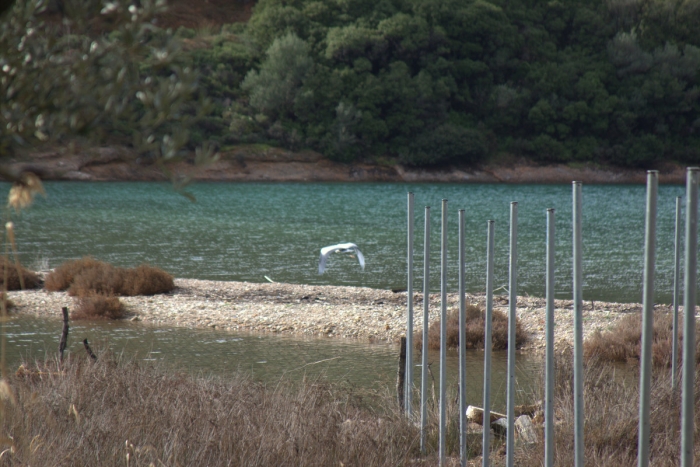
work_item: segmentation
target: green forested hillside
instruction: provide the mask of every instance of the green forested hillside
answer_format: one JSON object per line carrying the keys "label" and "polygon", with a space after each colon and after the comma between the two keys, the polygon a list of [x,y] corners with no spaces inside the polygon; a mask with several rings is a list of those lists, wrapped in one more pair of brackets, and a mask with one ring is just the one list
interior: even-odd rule
{"label": "green forested hillside", "polygon": [[193,59],[204,75],[202,83],[219,103],[218,113],[200,124],[200,137],[220,137],[222,144],[253,141],[270,142],[292,148],[312,147],[335,159],[349,161],[369,155],[386,155],[412,165],[475,162],[502,152],[525,156],[539,162],[591,161],[611,165],[649,167],[660,160],[700,163],[700,2],[696,0],[573,0],[567,1],[503,0],[260,0],[249,23],[214,41],[213,48],[194,50]]}
{"label": "green forested hillside", "polygon": [[[140,151],[169,154],[184,143],[191,149],[211,140],[223,147],[243,143],[264,143],[293,149],[312,148],[340,162],[377,158],[412,165],[471,164],[508,154],[542,163],[585,162],[631,167],[652,167],[660,162],[700,163],[700,0],[570,0],[566,1],[500,0],[259,0],[248,22],[194,29],[163,30],[127,2],[107,9],[100,0],[63,1],[93,7],[62,9],[63,20],[36,21],[20,3],[0,21],[0,83],[7,99],[0,103],[0,148],[34,138],[66,138],[70,132],[129,141]],[[110,31],[113,11],[123,12],[122,30]],[[127,70],[128,86],[122,85],[120,69]],[[103,18],[96,22],[84,17],[91,14]]]}

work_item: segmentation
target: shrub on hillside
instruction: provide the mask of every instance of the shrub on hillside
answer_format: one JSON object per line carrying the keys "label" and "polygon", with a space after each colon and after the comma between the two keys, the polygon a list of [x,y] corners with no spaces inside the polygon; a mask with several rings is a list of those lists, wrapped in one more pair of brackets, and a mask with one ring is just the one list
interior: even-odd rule
{"label": "shrub on hillside", "polygon": [[41,284],[41,280],[37,274],[28,270],[22,266],[15,263],[4,256],[2,256],[0,262],[2,266],[2,270],[0,270],[0,287],[4,287],[5,276],[7,276],[7,290],[21,290],[22,286],[26,289],[31,289],[36,288]]}
{"label": "shrub on hillside", "polygon": [[[485,311],[475,305],[467,305],[466,310],[465,340],[467,349],[484,349],[485,322]],[[493,310],[492,321],[492,350],[503,350],[508,348],[508,319],[505,313],[498,310]],[[459,348],[459,310],[453,309],[448,312],[447,319],[447,348]],[[428,348],[436,350],[440,348],[440,321],[435,321],[428,328]],[[522,329],[520,322],[516,318],[516,348],[521,347],[527,339],[526,333]],[[422,332],[417,332],[414,336],[415,345],[418,350],[422,350]]]}
{"label": "shrub on hillside", "polygon": [[487,152],[487,148],[484,136],[480,131],[451,124],[445,124],[436,128],[426,131],[417,137],[409,149],[403,152],[400,158],[401,162],[409,165],[420,166],[440,165],[454,163],[473,164],[482,160]]}
{"label": "shrub on hillside", "polygon": [[123,319],[126,314],[126,309],[124,305],[117,296],[96,293],[89,295],[83,296],[78,299],[77,305],[73,310],[71,314],[71,319],[77,320],[86,319]]}
{"label": "shrub on hillside", "polygon": [[161,269],[146,265],[141,265],[135,268],[123,269],[88,257],[64,263],[49,274],[46,279],[46,290],[55,291],[68,290],[69,295],[83,297],[95,294],[131,296],[138,295],[149,295],[167,292],[175,288],[173,277]]}

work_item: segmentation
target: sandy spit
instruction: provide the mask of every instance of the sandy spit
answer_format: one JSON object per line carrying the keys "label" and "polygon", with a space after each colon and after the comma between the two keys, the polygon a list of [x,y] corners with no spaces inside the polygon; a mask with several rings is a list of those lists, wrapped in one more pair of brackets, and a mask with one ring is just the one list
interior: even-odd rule
{"label": "sandy spit", "polygon": [[[187,279],[175,279],[176,289],[168,294],[121,298],[128,308],[129,319],[156,326],[178,326],[192,328],[209,328],[223,330],[359,339],[367,341],[397,341],[406,332],[407,293],[357,287],[320,286],[274,283],[227,282]],[[12,312],[60,319],[62,307],[73,308],[76,300],[64,292],[48,292],[44,290],[10,291],[9,298],[16,304]],[[611,329],[615,322],[629,313],[641,312],[641,304],[612,303],[585,301],[583,305],[584,338],[597,330],[603,331]],[[523,350],[545,348],[545,299],[520,296],[517,303],[517,316],[530,339]],[[573,341],[573,309],[571,300],[556,300],[555,305],[555,342],[558,347]],[[422,294],[414,294],[414,330],[422,330]],[[432,294],[430,298],[429,322],[438,321],[440,310],[440,294]],[[496,296],[493,308],[508,312],[508,299],[504,296]],[[484,295],[469,295],[466,302],[484,305]],[[458,294],[448,294],[448,309],[458,307]],[[657,305],[657,310],[673,311],[669,305]]]}

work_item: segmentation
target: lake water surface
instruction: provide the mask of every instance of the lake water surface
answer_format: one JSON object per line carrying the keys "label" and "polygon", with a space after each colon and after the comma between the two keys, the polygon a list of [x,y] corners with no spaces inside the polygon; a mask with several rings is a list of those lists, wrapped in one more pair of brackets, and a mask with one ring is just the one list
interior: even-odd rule
{"label": "lake water surface", "polygon": [[[571,298],[571,185],[553,185],[321,183],[307,184],[281,183],[198,183],[190,189],[198,197],[195,204],[173,191],[168,184],[139,182],[108,183],[50,182],[46,184],[47,196],[15,219],[20,254],[24,264],[47,263],[51,268],[66,260],[88,255],[122,266],[133,266],[145,262],[161,267],[177,277],[262,282],[265,275],[278,282],[364,286],[387,289],[406,286],[406,192],[414,191],[416,204],[416,289],[422,288],[423,206],[432,205],[432,290],[439,291],[440,199],[449,199],[449,230],[448,235],[449,291],[457,291],[457,210],[466,210],[466,280],[469,293],[485,290],[486,221],[496,220],[496,287],[507,286],[509,202],[519,201],[518,293],[540,296],[544,295],[545,209],[556,208],[557,246],[557,297]],[[628,185],[592,185],[583,187],[584,300],[640,302],[643,261],[645,186]],[[675,198],[683,194],[683,186],[661,186],[659,190],[656,302],[671,303]],[[353,258],[336,256],[323,276],[317,272],[320,247],[341,242],[356,242],[367,260],[364,273]]]}

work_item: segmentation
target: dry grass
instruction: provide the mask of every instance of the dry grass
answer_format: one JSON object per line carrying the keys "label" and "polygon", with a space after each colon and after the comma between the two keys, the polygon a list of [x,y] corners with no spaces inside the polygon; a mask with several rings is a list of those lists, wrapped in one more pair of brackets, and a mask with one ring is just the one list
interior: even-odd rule
{"label": "dry grass", "polygon": [[[423,462],[418,459],[418,431],[399,411],[387,406],[382,409],[367,409],[351,391],[317,381],[289,382],[284,380],[272,385],[257,383],[238,373],[226,380],[194,378],[133,362],[117,362],[108,355],[100,354],[95,364],[82,357],[66,362],[61,372],[55,362],[39,364],[14,376],[10,381],[15,397],[15,404],[5,403],[2,433],[13,440],[13,452],[6,452],[0,463],[7,466],[52,465],[148,466],[153,465],[211,466],[383,466],[434,465],[434,455]],[[382,400],[374,400],[374,406],[382,404]]]}
{"label": "dry grass", "polygon": [[71,311],[71,319],[80,320],[109,319],[123,319],[126,315],[126,309],[124,305],[117,296],[98,294],[93,294],[80,297],[77,302],[77,306]]}
{"label": "dry grass", "polygon": [[[640,360],[641,346],[642,314],[638,313],[633,313],[619,320],[611,330],[603,332],[597,331],[584,341],[584,356],[588,359],[597,359],[612,362],[627,362],[636,363]],[[665,312],[654,312],[654,326],[652,352],[653,366],[671,368],[672,350],[672,315]],[[679,322],[680,329],[679,342],[679,355],[682,348],[682,316]],[[696,341],[696,355],[700,357],[700,341]],[[700,323],[696,324],[696,334],[700,332]],[[700,358],[696,357],[696,361],[700,364]]]}
{"label": "dry grass", "polygon": [[37,274],[27,269],[20,265],[19,266],[5,256],[0,256],[1,269],[0,270],[0,288],[4,287],[5,277],[5,273],[7,276],[7,290],[22,290],[22,281],[25,289],[33,289],[39,287],[41,284],[41,280]]}
{"label": "dry grass", "polygon": [[[593,358],[587,360],[584,369],[584,398],[585,432],[584,437],[586,465],[624,466],[636,465],[638,435],[639,387],[638,379],[629,368]],[[675,395],[671,389],[670,372],[663,367],[653,372],[651,391],[650,433],[650,446],[651,466],[679,466],[680,444],[680,390]],[[571,351],[557,357],[556,366],[555,410],[555,466],[574,466],[573,365]],[[525,467],[542,466],[544,445],[541,439],[540,443],[516,450],[516,464]],[[696,378],[695,395],[695,437],[699,435],[700,421],[700,379]],[[695,459],[700,459],[700,444],[695,443]]]}
{"label": "dry grass", "polygon": [[[484,310],[475,305],[467,305],[466,310],[465,340],[467,349],[484,349],[485,324],[485,314]],[[492,350],[506,350],[508,346],[508,316],[499,310],[494,310],[492,317]],[[447,348],[459,348],[459,310],[453,309],[448,311],[447,318]],[[440,349],[440,320],[430,324],[428,331],[428,349]],[[527,336],[516,317],[516,348],[521,346],[527,341]],[[417,332],[414,336],[415,345],[417,349],[422,350],[422,332]]]}
{"label": "dry grass", "polygon": [[146,265],[142,265],[135,268],[126,269],[113,266],[90,257],[64,263],[47,275],[45,283],[45,288],[50,291],[58,291],[67,290],[70,295],[80,297],[88,297],[95,294],[128,296],[143,295],[150,295],[169,292],[175,288],[173,277],[160,269]]}

